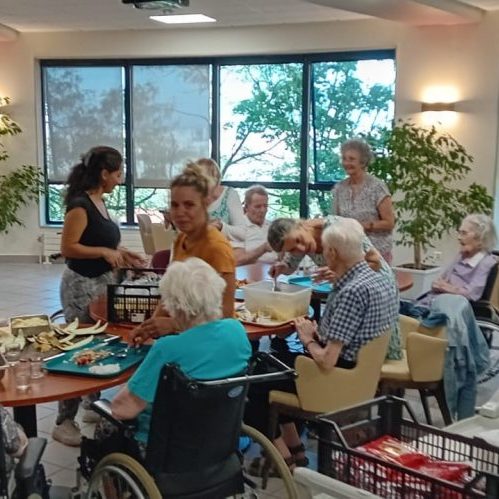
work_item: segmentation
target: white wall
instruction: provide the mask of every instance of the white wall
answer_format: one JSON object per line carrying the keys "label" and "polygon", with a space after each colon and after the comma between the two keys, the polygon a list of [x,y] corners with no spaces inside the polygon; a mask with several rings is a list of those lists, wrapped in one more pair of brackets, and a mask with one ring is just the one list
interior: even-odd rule
{"label": "white wall", "polygon": [[[12,141],[10,168],[23,163],[42,164],[39,111],[39,80],[37,60],[47,58],[168,57],[288,53],[322,51],[396,48],[397,52],[396,112],[398,117],[413,116],[416,121],[421,120],[420,103],[427,87],[434,85],[449,85],[455,87],[459,99],[457,122],[447,128],[468,150],[475,158],[473,180],[483,183],[493,192],[495,184],[499,74],[499,13],[489,13],[479,25],[422,28],[406,27],[396,23],[378,20],[353,21],[307,25],[292,25],[256,28],[140,31],[110,32],[33,33],[22,35],[14,42],[0,43],[0,95],[9,95],[14,103],[9,110],[25,132]],[[0,255],[35,255],[38,251],[36,237],[40,231],[40,217],[37,209],[33,207],[21,213],[27,228],[12,230],[7,236],[0,236]],[[397,261],[405,257],[404,250],[397,250]],[[448,254],[448,247],[444,241],[442,248]]]}

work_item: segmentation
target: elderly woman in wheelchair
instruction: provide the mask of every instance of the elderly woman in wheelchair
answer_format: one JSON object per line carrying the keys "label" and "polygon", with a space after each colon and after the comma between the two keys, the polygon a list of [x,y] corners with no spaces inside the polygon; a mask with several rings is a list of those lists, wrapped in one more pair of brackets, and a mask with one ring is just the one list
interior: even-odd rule
{"label": "elderly woman in wheelchair", "polygon": [[128,382],[111,402],[112,415],[121,420],[138,419],[138,425],[135,437],[143,449],[148,439],[151,410],[162,367],[166,364],[175,362],[187,376],[203,380],[223,378],[242,372],[247,366],[251,353],[251,349],[245,330],[239,321],[232,319],[222,319],[222,297],[226,282],[205,262],[197,258],[190,258],[186,261],[172,263],[159,285],[163,305],[169,312],[179,326],[180,334],[161,337],[154,343],[143,362]]}
{"label": "elderly woman in wheelchair", "polygon": [[[199,499],[219,498],[242,492],[244,488],[242,461],[238,448],[239,437],[242,432],[266,446],[268,454],[277,453],[268,440],[261,442],[257,431],[243,426],[242,419],[248,384],[253,377],[247,374],[252,351],[245,330],[237,320],[222,318],[222,298],[226,283],[207,263],[197,258],[190,258],[182,262],[173,262],[159,284],[162,302],[183,332],[162,337],[154,343],[140,367],[111,402],[97,401],[94,406],[96,411],[105,416],[104,423],[96,431],[96,441],[83,438],[80,462],[82,473],[89,482],[87,497],[120,499],[126,497],[155,499],[161,497]],[[296,497],[290,472],[282,461],[285,484],[290,491],[289,497]],[[135,426],[128,423],[132,418],[136,418]]]}
{"label": "elderly woman in wheelchair", "polygon": [[458,231],[459,253],[438,279],[433,282],[431,290],[417,299],[414,303],[401,301],[401,313],[423,318],[423,325],[431,326],[445,324],[449,343],[446,359],[444,377],[444,388],[449,409],[453,418],[462,419],[474,415],[478,376],[484,373],[489,366],[489,350],[486,338],[481,332],[474,314],[473,303],[481,299],[486,289],[492,286],[491,280],[497,275],[497,259],[492,253],[497,241],[496,231],[492,220],[488,216],[481,214],[471,214],[464,218]]}
{"label": "elderly woman in wheelchair", "polygon": [[490,272],[497,264],[497,258],[492,254],[497,242],[496,231],[492,219],[484,214],[471,214],[464,218],[458,231],[459,253],[439,277],[433,282],[431,291],[418,300],[418,304],[429,306],[439,294],[447,294],[460,295],[471,301],[476,301],[481,298],[485,289]]}

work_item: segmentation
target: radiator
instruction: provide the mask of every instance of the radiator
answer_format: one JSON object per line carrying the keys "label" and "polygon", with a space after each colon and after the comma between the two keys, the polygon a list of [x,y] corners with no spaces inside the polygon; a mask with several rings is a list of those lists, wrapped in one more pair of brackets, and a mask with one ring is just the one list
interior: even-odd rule
{"label": "radiator", "polygon": [[[39,258],[39,263],[50,263],[50,258],[55,257],[60,254],[60,248],[62,228],[58,228],[56,229],[44,229],[38,237],[38,241],[40,245]],[[121,233],[122,239],[121,244],[130,250],[143,255],[143,248],[141,238],[138,230],[122,230]]]}

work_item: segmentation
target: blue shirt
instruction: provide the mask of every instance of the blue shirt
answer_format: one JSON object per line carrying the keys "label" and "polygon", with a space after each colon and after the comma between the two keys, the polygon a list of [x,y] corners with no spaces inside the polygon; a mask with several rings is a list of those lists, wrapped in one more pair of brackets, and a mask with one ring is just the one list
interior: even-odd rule
{"label": "blue shirt", "polygon": [[379,336],[382,332],[391,328],[398,315],[398,298],[396,290],[386,279],[383,275],[372,270],[364,260],[351,267],[335,284],[335,292],[330,295],[327,302],[324,314],[320,323],[318,334],[322,342],[338,341],[344,344],[339,356],[345,360],[356,362],[358,351],[362,345]]}
{"label": "blue shirt", "polygon": [[194,327],[177,335],[168,335],[157,340],[150,350],[142,363],[128,382],[128,389],[132,393],[148,403],[147,407],[138,417],[139,425],[136,435],[136,439],[143,442],[147,442],[153,403],[161,369],[166,363],[177,363],[185,374],[196,379],[207,380],[228,377],[243,371],[247,366],[251,353],[251,347],[244,327],[237,321],[233,319],[222,319]]}

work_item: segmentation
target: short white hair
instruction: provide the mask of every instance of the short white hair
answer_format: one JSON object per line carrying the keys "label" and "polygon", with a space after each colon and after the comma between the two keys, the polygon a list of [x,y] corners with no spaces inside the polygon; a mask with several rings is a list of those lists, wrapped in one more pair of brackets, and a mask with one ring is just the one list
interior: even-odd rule
{"label": "short white hair", "polygon": [[222,301],[226,283],[209,264],[199,258],[191,257],[182,262],[174,262],[169,265],[159,284],[159,289],[164,307],[175,318],[179,311],[184,314],[188,322],[194,319],[214,320],[222,317]]}
{"label": "short white hair", "polygon": [[357,220],[350,218],[337,218],[332,224],[323,231],[322,236],[322,243],[324,250],[334,248],[341,258],[351,259],[352,258],[363,258],[364,254],[363,249],[364,230],[361,225]]}
{"label": "short white hair", "polygon": [[475,237],[479,242],[482,249],[490,253],[495,247],[497,243],[497,233],[493,221],[489,216],[482,214],[469,214],[463,219],[462,224],[466,223],[470,224],[474,233]]}

